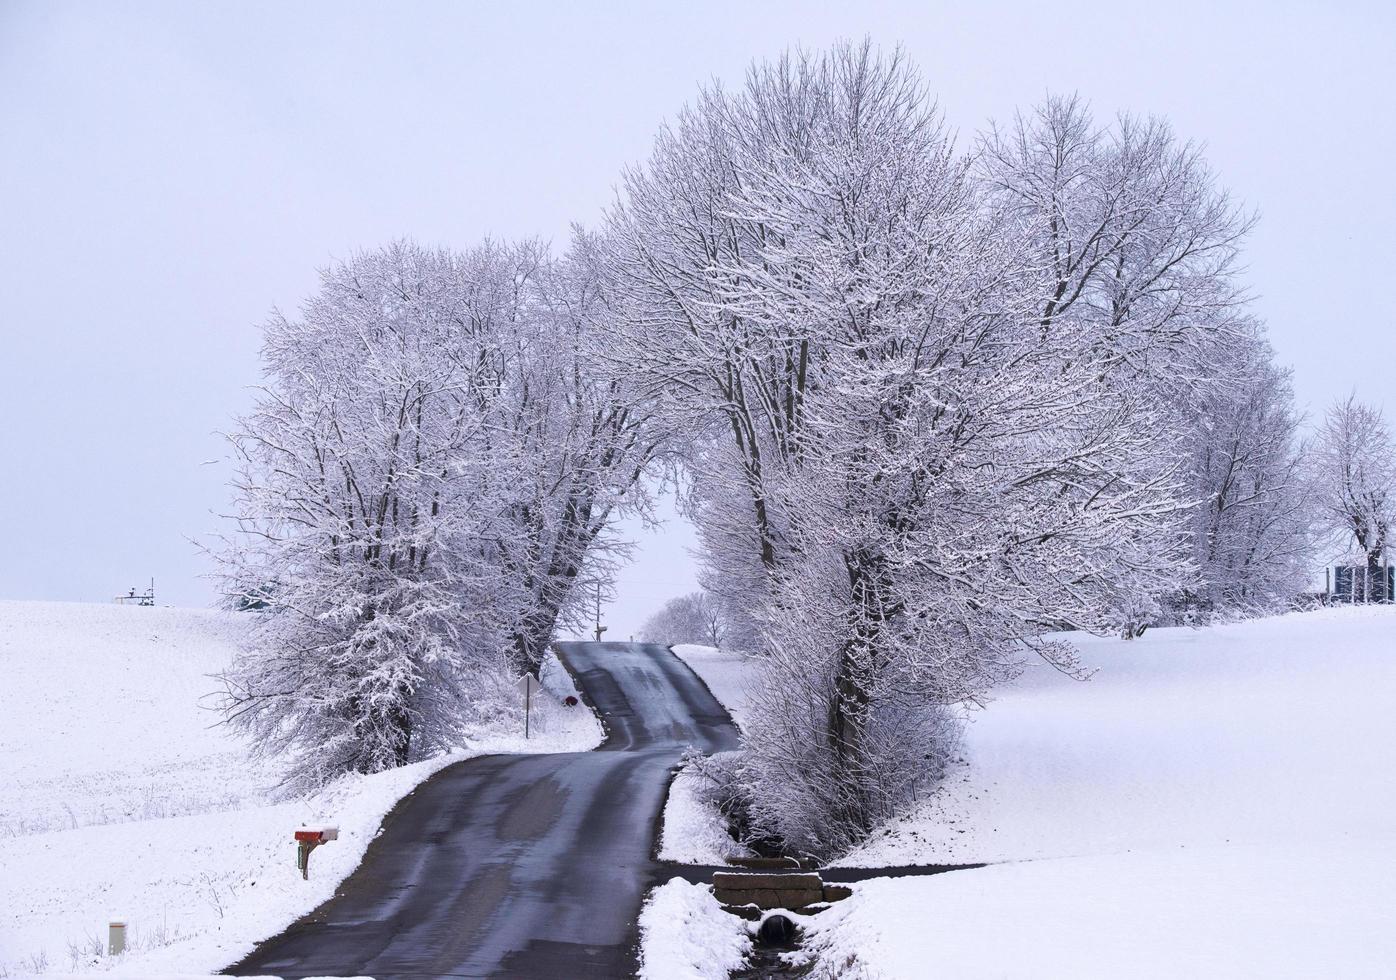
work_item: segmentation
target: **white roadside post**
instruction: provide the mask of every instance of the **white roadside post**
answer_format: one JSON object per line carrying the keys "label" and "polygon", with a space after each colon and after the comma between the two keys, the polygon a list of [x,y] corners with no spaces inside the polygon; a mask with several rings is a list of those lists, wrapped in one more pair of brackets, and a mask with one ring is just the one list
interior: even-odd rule
{"label": "white roadside post", "polygon": [[526,739],[530,737],[530,722],[531,702],[533,694],[538,692],[543,688],[536,675],[527,672],[516,681],[516,686],[524,694],[525,706],[525,735]]}
{"label": "white roadside post", "polygon": [[123,954],[126,940],[126,923],[122,921],[111,921],[109,925],[108,955],[115,956]]}

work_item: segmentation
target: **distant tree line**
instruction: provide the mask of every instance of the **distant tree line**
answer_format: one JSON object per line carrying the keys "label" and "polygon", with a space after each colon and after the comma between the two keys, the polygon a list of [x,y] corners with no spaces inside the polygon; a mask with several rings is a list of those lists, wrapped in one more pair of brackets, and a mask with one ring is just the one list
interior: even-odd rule
{"label": "distant tree line", "polygon": [[703,591],[696,591],[668,601],[642,625],[639,636],[642,641],[650,643],[703,645],[721,648],[726,634],[725,622],[721,608],[715,599]]}

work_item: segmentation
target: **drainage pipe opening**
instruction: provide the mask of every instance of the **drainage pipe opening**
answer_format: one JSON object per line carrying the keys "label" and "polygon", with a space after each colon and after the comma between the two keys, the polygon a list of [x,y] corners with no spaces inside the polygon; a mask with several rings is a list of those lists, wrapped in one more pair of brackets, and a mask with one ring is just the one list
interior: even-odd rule
{"label": "drainage pipe opening", "polygon": [[768,946],[785,946],[791,944],[796,938],[798,930],[793,921],[785,915],[779,914],[772,914],[763,919],[758,931],[758,940],[761,945]]}

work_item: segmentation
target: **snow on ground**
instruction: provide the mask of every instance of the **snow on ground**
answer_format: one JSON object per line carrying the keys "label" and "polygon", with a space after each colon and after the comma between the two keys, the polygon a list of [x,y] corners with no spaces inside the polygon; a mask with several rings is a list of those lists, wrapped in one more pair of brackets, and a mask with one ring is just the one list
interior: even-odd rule
{"label": "snow on ground", "polygon": [[[726,980],[730,972],[743,965],[752,944],[746,922],[722,911],[709,888],[677,879],[651,890],[641,913],[641,980]],[[662,820],[658,859],[690,864],[720,865],[735,857],[751,856],[753,852],[732,839],[717,808],[702,796],[702,778],[685,766],[671,782]],[[745,703],[744,684],[747,670],[745,658],[709,647],[680,645],[670,648],[693,668],[738,722]]]}
{"label": "snow on ground", "polygon": [[820,964],[839,965],[837,976],[914,980],[931,975],[957,978],[1239,978],[1389,978],[1396,959],[1396,889],[1390,869],[1393,851],[1347,841],[1295,842],[1282,850],[1259,845],[1190,846],[998,865],[922,878],[878,878],[856,886],[855,896],[804,922],[810,932],[805,951],[817,953]]}
{"label": "snow on ground", "polygon": [[664,811],[658,859],[697,865],[720,865],[732,858],[755,856],[752,851],[733,839],[727,831],[726,822],[716,807],[702,795],[704,779],[686,767],[678,772],[671,783]]}
{"label": "snow on ground", "polygon": [[966,762],[925,810],[841,862],[852,866],[1004,860],[1106,853],[1134,848],[1277,843],[1331,838],[1391,840],[1396,827],[1396,608],[1319,610],[1199,630],[1155,629],[1136,642],[1075,636],[1084,660],[1100,669],[1088,682],[1076,682],[1038,663],[972,719],[963,743]]}
{"label": "snow on ground", "polygon": [[842,862],[856,866],[985,861],[1009,862],[994,867],[922,878],[873,880],[819,921],[813,945],[830,964],[854,955],[868,977],[922,977],[929,962],[943,975],[961,977],[1208,976],[1389,976],[1396,959],[1396,766],[1396,609],[1320,610],[1201,630],[1157,629],[1132,642],[1085,637],[1081,653],[1101,670],[1090,682],[1077,683],[1037,665],[974,719],[965,738],[965,763],[919,813],[897,824]]}
{"label": "snow on ground", "polygon": [[[430,774],[460,759],[487,753],[577,751],[600,744],[602,729],[587,709],[560,705],[575,689],[564,669],[549,663],[542,679],[554,697],[535,700],[531,740],[516,732],[491,732],[445,756],[374,776],[345,777],[317,795],[275,802],[269,792],[277,773],[248,764],[244,745],[199,704],[218,685],[209,677],[227,665],[249,614],[58,603],[0,602],[0,807],[0,974],[104,970],[130,975],[206,973],[226,966],[330,896],[339,882],[355,868],[388,809]],[[292,831],[301,824],[337,823],[341,838],[314,850],[309,882],[295,870]],[[98,955],[110,919],[127,920],[130,953],[116,960]]]}
{"label": "snow on ground", "polygon": [[678,644],[671,647],[672,651],[700,677],[720,703],[724,705],[740,727],[744,727],[748,705],[748,683],[753,674],[752,667],[754,662],[743,654],[719,650],[710,646]]}
{"label": "snow on ground", "polygon": [[246,620],[216,611],[49,602],[0,601],[0,772],[5,777],[0,798],[0,839],[31,833],[226,809],[264,798],[270,775],[247,765],[244,746],[220,726],[206,696],[219,687],[210,676],[226,667]]}
{"label": "snow on ground", "polygon": [[743,965],[752,945],[747,922],[723,911],[708,886],[692,884],[680,878],[675,878],[650,892],[639,918],[641,933],[641,963],[638,980],[725,980],[732,971]]}

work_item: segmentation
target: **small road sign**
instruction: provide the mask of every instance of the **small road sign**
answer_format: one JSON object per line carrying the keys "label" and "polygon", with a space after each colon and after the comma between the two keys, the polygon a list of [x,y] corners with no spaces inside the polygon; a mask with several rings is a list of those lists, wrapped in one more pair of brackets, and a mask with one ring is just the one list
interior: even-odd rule
{"label": "small road sign", "polygon": [[525,708],[525,735],[526,739],[530,737],[530,723],[531,703],[533,696],[542,690],[542,684],[533,673],[525,673],[516,682],[516,687],[524,694]]}

